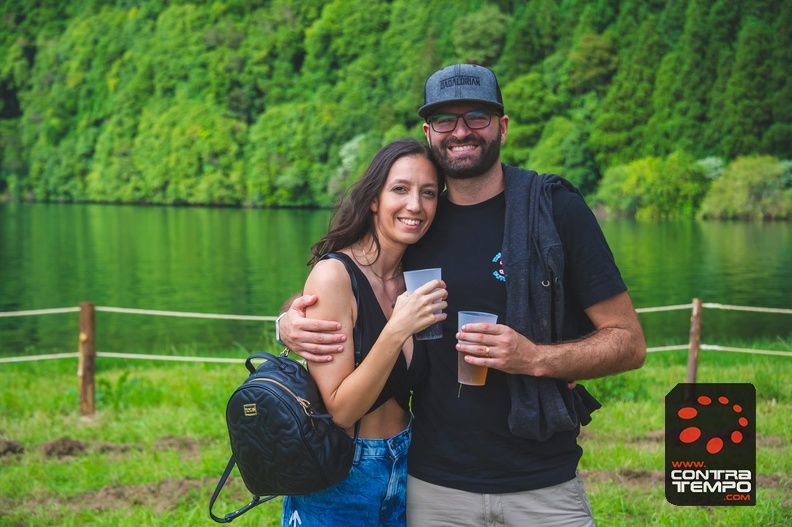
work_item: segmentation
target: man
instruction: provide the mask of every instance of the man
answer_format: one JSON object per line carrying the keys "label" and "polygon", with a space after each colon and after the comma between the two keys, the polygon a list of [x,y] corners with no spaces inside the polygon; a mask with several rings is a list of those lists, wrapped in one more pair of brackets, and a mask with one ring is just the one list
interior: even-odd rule
{"label": "man", "polygon": [[[441,267],[448,294],[443,339],[426,342],[426,353],[416,353],[410,368],[419,376],[413,394],[414,434],[409,453],[408,526],[546,525],[594,526],[592,511],[576,469],[582,452],[576,441],[580,423],[588,423],[588,413],[599,406],[580,385],[568,388],[565,380],[596,378],[640,367],[645,359],[645,340],[632,303],[596,219],[574,187],[557,176],[542,176],[500,163],[500,148],[507,136],[509,122],[495,74],[480,65],[456,64],[434,73],[425,84],[425,103],[419,110],[427,140],[445,172],[447,191],[439,203],[435,221],[424,239],[408,249],[403,261],[405,269]],[[304,308],[317,300],[302,296],[280,320],[279,333],[286,344],[308,360],[331,360],[341,341],[336,323],[304,319]],[[482,388],[457,384],[457,353],[466,352],[466,362],[489,367],[486,383]],[[457,313],[463,309],[498,313],[500,324],[471,324],[456,332]]]}

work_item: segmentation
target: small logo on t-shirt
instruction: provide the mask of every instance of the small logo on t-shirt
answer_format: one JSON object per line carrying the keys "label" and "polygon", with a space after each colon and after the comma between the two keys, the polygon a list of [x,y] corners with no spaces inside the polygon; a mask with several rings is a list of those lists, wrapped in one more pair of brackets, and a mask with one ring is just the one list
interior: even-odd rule
{"label": "small logo on t-shirt", "polygon": [[506,278],[505,273],[503,269],[502,254],[501,252],[498,252],[492,260],[492,262],[496,264],[496,270],[492,273],[495,278],[500,281],[505,282]]}

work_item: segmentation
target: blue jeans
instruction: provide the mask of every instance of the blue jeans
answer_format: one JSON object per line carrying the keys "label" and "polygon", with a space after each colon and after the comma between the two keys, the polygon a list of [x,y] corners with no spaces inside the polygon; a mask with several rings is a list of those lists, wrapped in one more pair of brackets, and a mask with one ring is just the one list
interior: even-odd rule
{"label": "blue jeans", "polygon": [[330,488],[308,495],[283,497],[282,527],[330,527],[371,526],[404,527],[406,523],[406,501],[407,453],[412,434],[410,425],[403,431],[390,439],[378,439],[358,438],[354,461],[349,476]]}

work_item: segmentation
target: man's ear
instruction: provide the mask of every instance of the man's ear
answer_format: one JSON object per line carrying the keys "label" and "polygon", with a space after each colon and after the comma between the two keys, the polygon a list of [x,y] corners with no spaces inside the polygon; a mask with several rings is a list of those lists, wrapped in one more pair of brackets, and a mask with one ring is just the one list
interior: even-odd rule
{"label": "man's ear", "polygon": [[500,118],[500,143],[501,145],[505,144],[508,128],[509,118],[506,114]]}

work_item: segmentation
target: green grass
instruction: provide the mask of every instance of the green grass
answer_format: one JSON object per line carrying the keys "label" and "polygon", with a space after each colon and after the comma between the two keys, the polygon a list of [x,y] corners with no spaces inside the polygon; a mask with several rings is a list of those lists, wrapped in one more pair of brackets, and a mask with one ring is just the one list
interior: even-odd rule
{"label": "green grass", "polygon": [[[758,494],[756,507],[678,507],[668,504],[663,493],[664,445],[661,437],[664,424],[663,398],[678,382],[684,382],[687,369],[687,352],[650,353],[644,368],[614,377],[585,382],[586,387],[605,402],[604,408],[594,414],[592,423],[585,429],[580,442],[585,451],[580,467],[585,478],[588,473],[593,481],[588,488],[598,526],[647,525],[678,526],[740,526],[744,525],[783,526],[792,524],[792,447],[792,424],[789,418],[792,404],[792,358],[707,351],[700,352],[697,382],[749,382],[754,384],[757,394],[757,428],[758,440],[757,458]],[[734,347],[792,351],[792,345],[785,340],[747,345],[738,343]],[[617,479],[604,482],[596,481],[602,474],[620,474]]]}
{"label": "green grass", "polygon": [[[0,526],[161,526],[176,527],[213,524],[207,515],[209,498],[230,454],[224,417],[226,399],[247,375],[243,365],[130,361],[97,358],[97,414],[89,419],[80,418],[75,359],[0,365],[0,441],[15,441],[25,449],[24,453],[0,455]],[[580,465],[599,526],[647,525],[694,526],[792,525],[792,419],[792,362],[791,358],[702,351],[697,375],[700,382],[753,382],[757,390],[758,468],[759,487],[756,507],[674,507],[665,501],[662,475],[664,456],[662,433],[664,422],[663,397],[686,376],[686,352],[662,352],[649,355],[645,368],[616,377],[584,383],[605,404],[580,438],[585,453]],[[279,526],[280,500],[276,498],[233,521],[238,526]],[[239,477],[232,477],[214,510],[220,516],[245,504],[249,496]],[[44,449],[56,440],[63,450],[66,438],[85,448],[66,456],[47,456]],[[756,344],[755,348],[790,350],[786,342]]]}

